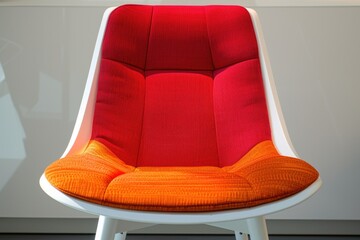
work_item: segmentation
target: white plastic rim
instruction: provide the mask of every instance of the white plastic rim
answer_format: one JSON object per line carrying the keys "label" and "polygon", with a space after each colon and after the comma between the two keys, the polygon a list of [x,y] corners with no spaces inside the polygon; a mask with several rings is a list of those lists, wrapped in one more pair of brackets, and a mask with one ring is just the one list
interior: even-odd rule
{"label": "white plastic rim", "polygon": [[71,137],[67,146],[62,156],[62,158],[73,152],[77,152],[83,148],[88,142],[91,136],[92,126],[92,122],[94,111],[97,92],[97,82],[98,74],[100,66],[101,50],[103,38],[105,32],[108,19],[111,13],[116,7],[113,7],[106,9],[103,15],[95,45],[87,79],[83,95],[81,102],[73,131]]}
{"label": "white plastic rim", "polygon": [[96,215],[100,215],[116,219],[127,221],[143,223],[164,224],[202,224],[237,220],[266,215],[280,211],[293,206],[305,200],[315,193],[320,187],[322,183],[321,179],[319,178],[306,189],[290,197],[274,202],[257,206],[251,208],[231,210],[207,212],[189,212],[191,213],[163,212],[140,211],[119,209],[91,203],[69,196],[52,186],[43,174],[40,179],[40,186],[47,194],[55,200],[69,207],[85,212]]}
{"label": "white plastic rim", "polygon": [[[133,222],[159,224],[203,224],[238,220],[262,216],[280,211],[293,206],[305,200],[315,193],[320,187],[322,183],[320,177],[306,189],[292,196],[278,201],[249,208],[232,210],[208,212],[183,213],[167,212],[133,211],[108,207],[84,201],[67,195],[51,185],[43,174],[40,180],[40,184],[42,188],[50,197],[63,204],[75,209],[96,215],[100,215],[116,219]],[[255,11],[251,9],[248,9],[252,19],[256,33],[259,47],[259,51],[267,100],[269,101],[268,105],[274,144],[275,144],[280,154],[290,156],[296,157],[296,153],[293,149],[290,139],[288,135],[281,111],[280,104],[278,99],[264,40],[263,37],[259,20]],[[97,75],[102,39],[105,29],[108,17],[114,8],[109,8],[104,14],[96,44],[84,94],[75,127],[68,146],[63,155],[63,157],[70,153],[75,152],[82,148],[88,141],[90,137],[93,109],[93,104],[95,101],[95,97],[97,81]]]}

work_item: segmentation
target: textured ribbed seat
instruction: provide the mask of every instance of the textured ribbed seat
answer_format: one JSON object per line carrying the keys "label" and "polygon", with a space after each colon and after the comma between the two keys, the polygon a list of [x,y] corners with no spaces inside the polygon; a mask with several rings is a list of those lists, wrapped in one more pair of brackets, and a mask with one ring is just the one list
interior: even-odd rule
{"label": "textured ribbed seat", "polygon": [[251,150],[236,164],[222,168],[211,166],[181,167],[135,167],[127,165],[120,160],[103,145],[99,142],[93,141],[84,153],[63,159],[50,166],[46,172],[47,179],[56,187],[68,194],[89,201],[113,207],[136,210],[169,211],[207,211],[250,207],[283,198],[295,193],[307,186],[317,172],[302,160],[279,156],[270,140],[260,143]]}
{"label": "textured ribbed seat", "polygon": [[303,190],[318,178],[318,172],[307,163],[299,159],[279,155],[273,146],[262,77],[257,42],[250,15],[245,8],[234,6],[198,6],[194,7],[125,5],[114,10],[110,15],[103,42],[96,103],[90,143],[83,150],[52,163],[45,171],[46,179],[55,187],[68,195],[98,204],[132,210],[189,212],[222,210],[255,206],[287,197]]}

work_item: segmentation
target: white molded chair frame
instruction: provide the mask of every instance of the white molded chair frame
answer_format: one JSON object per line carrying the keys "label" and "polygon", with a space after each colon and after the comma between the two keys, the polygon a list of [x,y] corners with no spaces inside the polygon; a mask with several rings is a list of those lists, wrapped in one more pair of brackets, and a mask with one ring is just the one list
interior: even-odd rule
{"label": "white molded chair frame", "polygon": [[[126,232],[158,224],[173,224],[177,225],[188,224],[204,224],[234,231],[237,240],[247,240],[249,234],[252,240],[268,240],[268,235],[264,216],[268,214],[283,210],[299,203],[305,200],[315,193],[320,187],[322,183],[320,177],[311,185],[304,190],[288,198],[250,208],[211,212],[181,213],[138,211],[126,210],[108,207],[91,203],[66,195],[51,185],[43,174],[40,180],[40,184],[42,188],[50,197],[63,204],[75,209],[100,216],[96,233],[95,240],[125,240]],[[79,112],[72,135],[67,148],[62,156],[64,157],[72,153],[81,151],[89,141],[91,134],[92,122],[97,89],[97,81],[101,48],[103,37],[109,15],[116,8],[109,8],[104,13],[96,43],[85,89]],[[274,82],[266,47],[258,17],[254,10],[248,9],[252,19],[257,38],[259,48],[259,52],[270,120],[273,141],[280,154],[295,157],[297,156],[289,139],[283,118]]]}

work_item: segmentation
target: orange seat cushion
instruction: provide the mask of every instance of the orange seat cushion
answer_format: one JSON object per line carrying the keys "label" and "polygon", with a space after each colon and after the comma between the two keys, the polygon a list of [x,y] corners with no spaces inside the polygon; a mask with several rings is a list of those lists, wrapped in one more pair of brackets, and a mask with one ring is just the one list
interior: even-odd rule
{"label": "orange seat cushion", "polygon": [[96,141],[91,141],[85,151],[56,161],[47,168],[45,172],[46,177],[51,184],[59,190],[77,198],[108,206],[126,209],[152,211],[180,211],[187,212],[224,210],[229,209],[251,207],[287,197],[304,189],[318,178],[318,173],[314,168],[302,160],[279,155],[271,141],[264,141],[256,145],[243,157],[233,165],[224,167],[205,166],[185,167],[133,167],[125,164],[103,144]]}
{"label": "orange seat cushion", "polygon": [[317,179],[318,173],[314,168],[302,160],[279,155],[273,146],[256,37],[251,17],[245,8],[237,6],[155,6],[125,5],[115,9],[109,17],[102,44],[100,64],[91,140],[83,152],[66,157],[51,164],[45,171],[46,177],[53,186],[70,195],[91,202],[126,209],[156,211],[212,211],[256,206],[289,196],[304,189]]}

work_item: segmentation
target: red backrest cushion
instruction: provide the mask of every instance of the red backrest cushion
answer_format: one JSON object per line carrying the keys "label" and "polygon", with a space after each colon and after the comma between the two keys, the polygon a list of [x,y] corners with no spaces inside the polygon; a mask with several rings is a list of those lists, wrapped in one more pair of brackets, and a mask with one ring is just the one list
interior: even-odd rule
{"label": "red backrest cushion", "polygon": [[262,141],[271,139],[256,39],[250,16],[246,9],[236,6],[151,6],[125,5],[114,10],[110,17],[104,38],[92,138],[104,143],[126,163],[136,166],[227,166],[237,161],[252,147]]}

